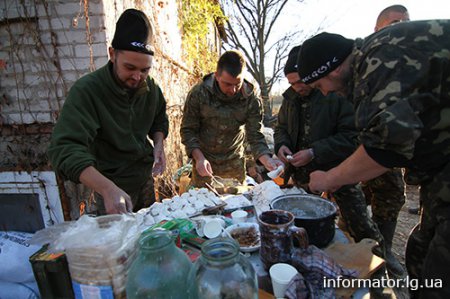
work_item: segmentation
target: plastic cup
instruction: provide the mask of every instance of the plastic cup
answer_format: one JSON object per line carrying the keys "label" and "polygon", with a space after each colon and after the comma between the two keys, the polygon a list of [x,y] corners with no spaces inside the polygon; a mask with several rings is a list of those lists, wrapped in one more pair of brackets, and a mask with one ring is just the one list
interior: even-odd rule
{"label": "plastic cup", "polygon": [[248,212],[247,212],[243,210],[236,210],[231,213],[231,217],[234,224],[246,222],[248,216]]}
{"label": "plastic cup", "polygon": [[211,219],[207,221],[206,221],[203,226],[203,235],[210,239],[215,238],[221,235],[222,232],[224,227],[224,222],[220,219]]}
{"label": "plastic cup", "polygon": [[271,279],[273,290],[274,296],[277,298],[283,298],[286,291],[288,285],[292,278],[298,273],[296,269],[292,266],[288,264],[284,263],[278,263],[270,266],[269,272]]}

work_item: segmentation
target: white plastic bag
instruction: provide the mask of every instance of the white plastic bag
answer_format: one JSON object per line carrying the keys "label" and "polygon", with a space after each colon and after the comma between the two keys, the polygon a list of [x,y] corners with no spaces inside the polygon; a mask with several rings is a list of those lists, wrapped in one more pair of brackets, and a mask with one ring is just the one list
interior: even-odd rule
{"label": "white plastic bag", "polygon": [[3,299],[39,299],[40,297],[38,288],[37,283],[16,283],[10,282],[0,281],[0,298]]}
{"label": "white plastic bag", "polygon": [[[31,245],[30,246],[29,241],[33,235],[29,233],[9,231],[8,232],[0,231],[0,281],[11,282],[16,283],[35,282],[35,280],[31,265],[28,258],[42,247],[41,246]],[[4,298],[0,296],[0,298]]]}
{"label": "white plastic bag", "polygon": [[135,257],[140,230],[139,225],[143,220],[142,215],[109,215],[97,217],[83,216],[76,221],[37,232],[33,242],[49,242],[49,252],[65,252],[68,263],[75,294],[77,298],[90,298],[86,293],[100,293],[121,298],[125,293],[126,278],[129,267]]}

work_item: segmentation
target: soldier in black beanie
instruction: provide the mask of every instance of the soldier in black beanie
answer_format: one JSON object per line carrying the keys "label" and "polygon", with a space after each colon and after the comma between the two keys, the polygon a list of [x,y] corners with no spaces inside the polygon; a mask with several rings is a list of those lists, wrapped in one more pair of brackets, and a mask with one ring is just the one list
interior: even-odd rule
{"label": "soldier in black beanie", "polygon": [[151,24],[145,14],[141,11],[134,9],[126,9],[119,18],[116,24],[116,30],[112,42],[112,48],[118,50],[126,50],[144,53],[150,55],[155,55],[151,45],[153,37],[153,32]]}
{"label": "soldier in black beanie", "polygon": [[[310,173],[319,169],[324,170],[333,168],[353,153],[357,146],[357,131],[355,127],[353,106],[346,98],[333,94],[325,96],[318,90],[314,89],[302,82],[298,72],[297,58],[302,46],[296,46],[290,52],[284,70],[285,74],[290,86],[283,94],[283,99],[278,116],[278,122],[274,130],[275,152],[279,159],[286,164],[285,177],[285,184],[291,179],[297,186],[307,189]],[[373,239],[382,244],[383,240],[380,233],[368,215],[363,194],[359,186],[354,184],[343,187],[331,194],[335,199],[340,211],[340,216],[347,225],[348,232],[357,242],[365,238]],[[317,237],[314,232],[309,232],[312,244],[322,247],[327,245],[322,239]]]}
{"label": "soldier in black beanie", "polygon": [[[48,150],[48,155],[55,171],[64,179],[83,184],[93,190],[98,215],[135,212],[142,208],[150,206],[155,200],[152,174],[157,175],[164,171],[166,162],[164,151],[164,140],[168,133],[168,119],[166,113],[166,102],[160,89],[156,83],[149,75],[154,53],[152,45],[153,35],[152,27],[146,15],[141,11],[134,9],[126,9],[117,21],[115,34],[109,51],[110,59],[107,65],[79,79],[71,88],[53,132],[51,143]],[[96,210],[88,205],[88,211]],[[153,146],[147,139],[153,139]]]}
{"label": "soldier in black beanie", "polygon": [[[324,77],[341,65],[347,56],[348,57],[353,48],[354,41],[350,39],[347,39],[339,35],[324,32],[315,36],[312,38],[304,42],[302,50],[299,54],[297,63],[301,66],[298,71],[301,78],[304,83],[309,84],[323,77]],[[324,46],[317,47],[320,44],[324,44]]]}
{"label": "soldier in black beanie", "polygon": [[[409,237],[405,255],[406,267],[410,278],[421,282],[433,282],[427,287],[412,290],[412,298],[450,298],[450,279],[447,272],[450,267],[450,126],[449,118],[450,106],[450,20],[429,20],[423,21],[402,22],[387,27],[363,39],[356,39],[351,50],[349,40],[339,35],[324,33],[305,41],[299,56],[299,73],[307,84],[321,90],[323,94],[335,91],[351,96],[356,112],[356,124],[359,131],[360,146],[348,159],[329,171],[316,171],[310,174],[309,187],[316,192],[335,190],[341,186],[375,178],[394,167],[406,167],[405,179],[420,186],[420,201],[422,205],[420,224]],[[314,56],[322,49],[327,50],[326,55]]]}

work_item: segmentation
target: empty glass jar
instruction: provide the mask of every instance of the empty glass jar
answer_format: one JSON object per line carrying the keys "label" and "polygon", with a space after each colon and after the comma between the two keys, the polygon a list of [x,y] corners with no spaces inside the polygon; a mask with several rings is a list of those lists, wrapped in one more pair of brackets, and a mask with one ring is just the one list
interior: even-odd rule
{"label": "empty glass jar", "polygon": [[239,244],[234,240],[230,238],[217,238],[206,241],[202,247],[202,255],[195,263],[189,274],[188,280],[190,285],[188,297],[192,299],[217,299],[221,298],[246,299],[258,298],[258,285],[256,273],[251,264],[246,258],[239,253]]}
{"label": "empty glass jar", "polygon": [[165,298],[169,299],[186,298],[187,288],[187,277],[192,265],[188,257],[180,248],[176,247],[172,237],[169,231],[159,230],[155,230],[141,237],[139,244],[139,252],[128,273],[126,292],[128,299],[137,298]]}

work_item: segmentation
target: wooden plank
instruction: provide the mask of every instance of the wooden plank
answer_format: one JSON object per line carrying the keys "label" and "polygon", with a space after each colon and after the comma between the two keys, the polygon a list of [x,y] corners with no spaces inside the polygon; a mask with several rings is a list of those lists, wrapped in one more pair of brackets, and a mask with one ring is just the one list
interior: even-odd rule
{"label": "wooden plank", "polygon": [[[385,261],[372,253],[372,248],[377,245],[376,241],[369,239],[364,239],[359,242],[347,244],[339,243],[334,243],[323,250],[332,257],[339,264],[348,269],[356,269],[359,273],[358,278],[364,279],[365,278],[369,278],[373,273],[384,265]],[[336,294],[337,298],[350,298],[355,290],[353,289],[337,289]]]}
{"label": "wooden plank", "polygon": [[258,292],[259,296],[259,299],[274,299],[275,297],[271,294],[261,289],[260,288]]}

